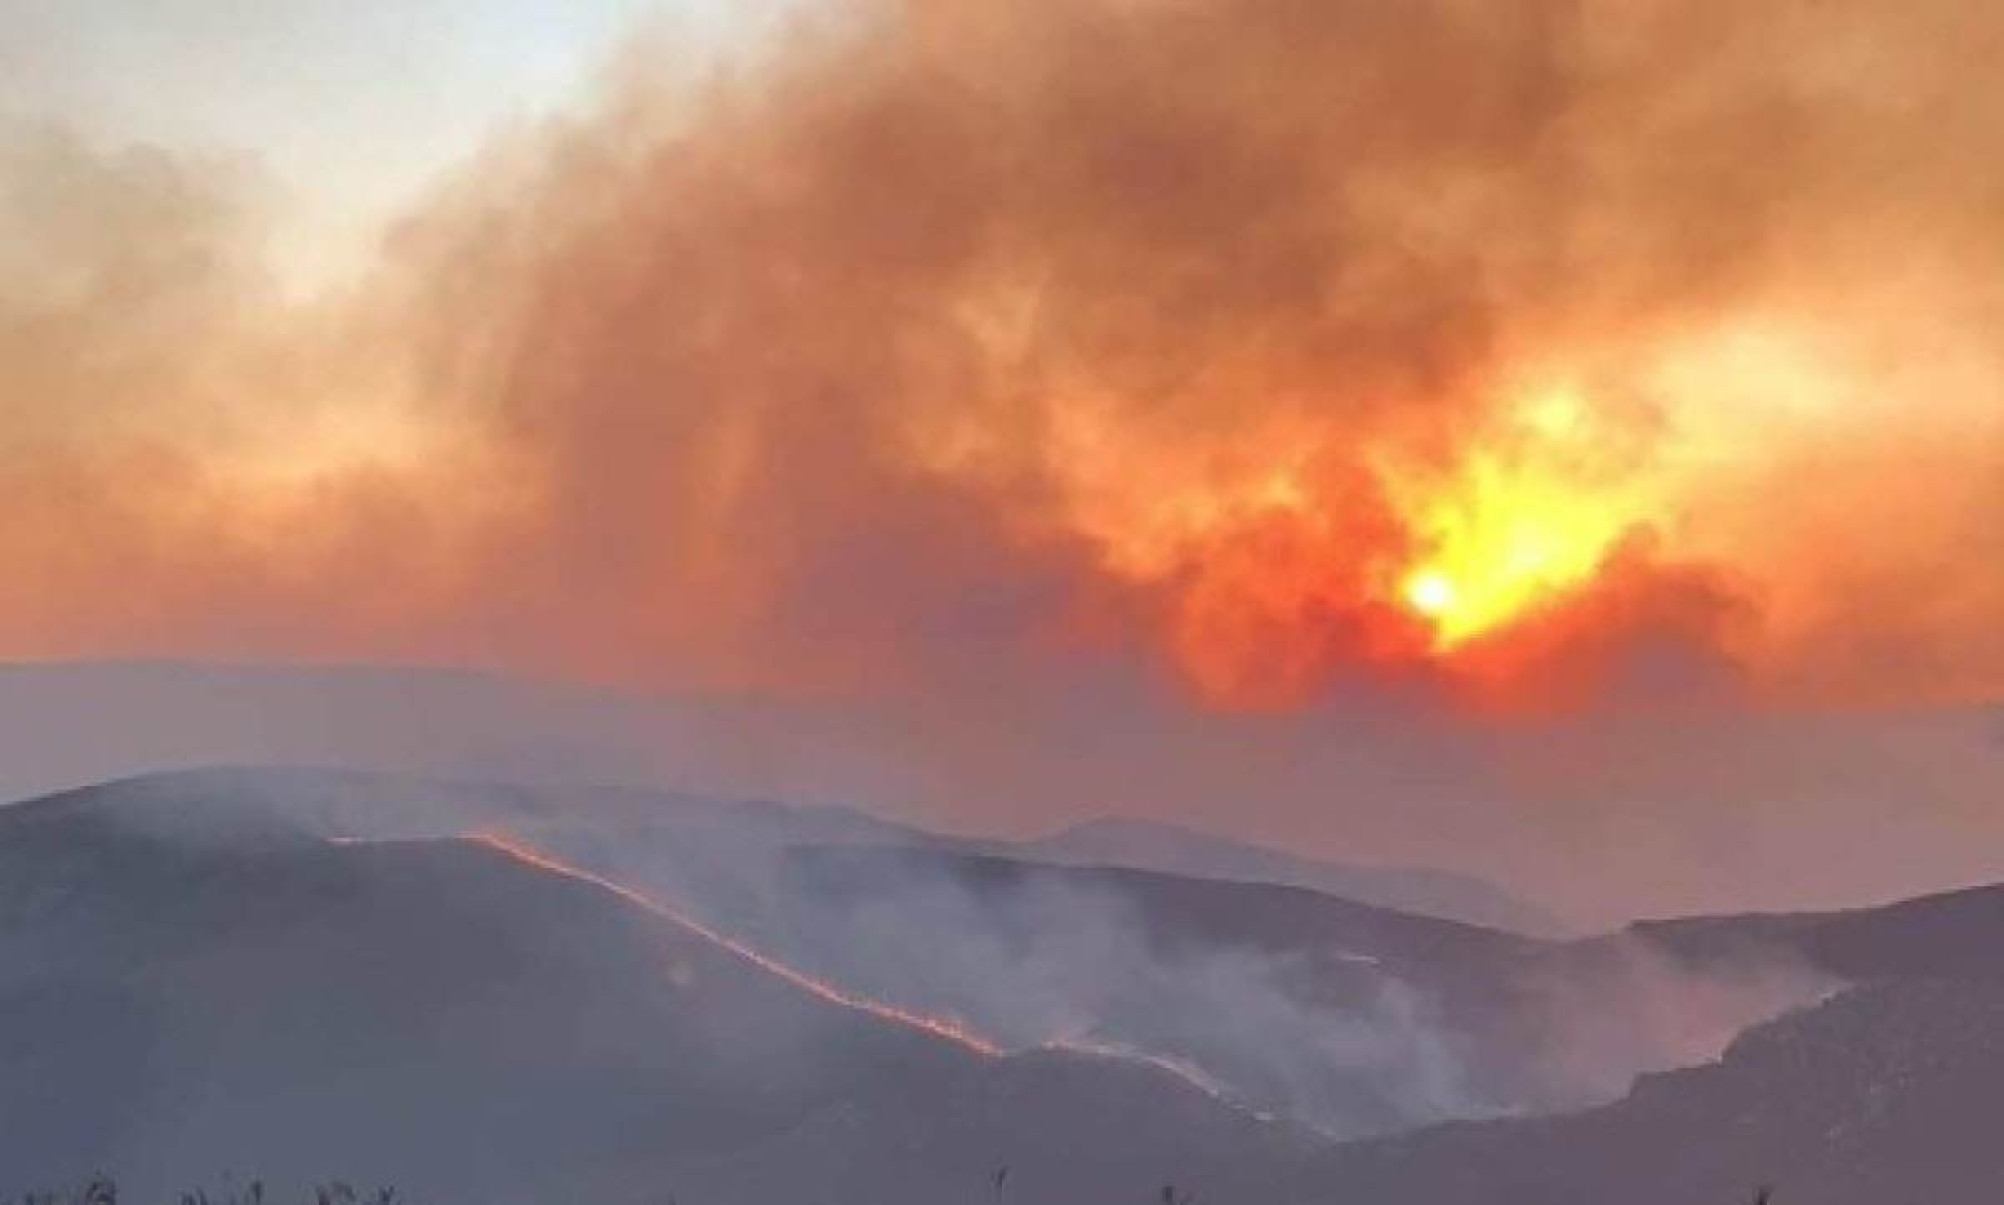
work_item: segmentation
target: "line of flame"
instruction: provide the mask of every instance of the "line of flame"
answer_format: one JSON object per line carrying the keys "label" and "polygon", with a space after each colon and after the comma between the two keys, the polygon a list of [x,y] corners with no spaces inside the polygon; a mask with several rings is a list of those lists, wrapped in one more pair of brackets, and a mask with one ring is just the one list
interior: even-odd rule
{"label": "line of flame", "polygon": [[532,868],[594,886],[708,941],[822,1000],[941,1038],[987,1058],[1002,1055],[1002,1048],[951,1020],[918,1013],[881,1002],[859,997],[775,960],[632,887],[564,861],[512,834],[484,831],[464,835],[460,839],[481,845]]}
{"label": "line of flame", "polygon": [[[567,862],[513,834],[489,830],[460,835],[457,839],[480,845],[531,868],[596,887],[708,941],[820,999],[947,1040],[984,1057],[1001,1057],[1006,1049],[954,1021],[915,1012],[853,994],[774,959],[631,886]],[[1253,1109],[1204,1072],[1183,1061],[1126,1046],[1064,1036],[1040,1043],[1042,1049],[1096,1058],[1144,1064],[1168,1073],[1216,1100],[1267,1122],[1276,1116]],[[336,845],[370,844],[369,839],[339,836],[328,839]]]}
{"label": "line of flame", "polygon": [[1085,1057],[1142,1065],[1176,1078],[1218,1102],[1265,1122],[1277,1121],[1277,1115],[1256,1109],[1232,1090],[1193,1063],[1171,1056],[1153,1053],[1123,1044],[1076,1037],[1051,1039],[1041,1044],[1041,1049]]}

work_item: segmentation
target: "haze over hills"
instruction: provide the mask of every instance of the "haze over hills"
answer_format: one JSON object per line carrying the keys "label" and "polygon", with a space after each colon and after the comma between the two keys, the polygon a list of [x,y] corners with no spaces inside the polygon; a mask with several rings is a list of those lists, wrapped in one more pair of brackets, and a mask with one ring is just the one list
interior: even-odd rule
{"label": "haze over hills", "polygon": [[[456,840],[331,844],[228,799],[201,816],[164,815],[130,784],[31,802],[0,814],[0,1167],[25,1188],[107,1169],[141,1192],[160,1193],[234,1167],[285,1183],[336,1174],[398,1184],[423,1201],[658,1200],[666,1191],[746,1204],[820,1192],[839,1200],[928,1201],[972,1193],[1005,1161],[1046,1199],[1089,1201],[1168,1175],[1222,1186],[1296,1147],[1285,1127],[1259,1121],[1144,1063],[1049,1052],[1011,1060],[814,991],[602,886],[525,863],[492,846]],[[1118,1141],[1086,1143],[1096,1117],[1123,1117]]]}
{"label": "haze over hills", "polygon": [[[693,820],[707,796],[737,800],[805,799],[816,807],[781,819],[798,839],[955,842],[938,834],[845,807],[841,798],[876,803],[878,790],[901,791],[893,776],[840,747],[855,735],[827,718],[690,698],[643,699],[459,672],[335,667],[285,668],[164,663],[0,665],[0,798],[17,798],[144,772],[225,764],[291,764],[404,773],[433,778],[585,788],[607,807],[622,783],[657,814],[672,794],[684,801],[678,815]],[[1474,876],[1429,870],[1325,864],[1169,826],[1135,821],[1100,821],[1051,837],[1016,841],[964,836],[964,846],[1048,861],[1095,861],[1204,876],[1293,883],[1403,910],[1534,932],[1554,932],[1561,924],[1544,909]],[[798,805],[769,803],[779,813]]]}
{"label": "haze over hills", "polygon": [[1551,913],[1474,876],[1420,868],[1393,868],[1342,864],[1297,857],[1276,850],[1160,822],[1134,819],[1102,819],[1080,823],[1047,837],[1025,842],[1010,851],[1035,861],[1155,870],[1189,876],[1297,886],[1363,903],[1534,935],[1556,935],[1569,926]]}
{"label": "haze over hills", "polygon": [[[683,695],[641,696],[443,670],[99,662],[0,666],[0,797],[21,797],[147,771],[219,764],[314,764],[449,779],[637,788],[646,793],[864,806],[879,817],[971,839],[1023,840],[1104,814],[1140,815],[1228,838],[1249,832],[1296,857],[1373,870],[1368,879],[1322,883],[1317,869],[1206,852],[1201,872],[1349,888],[1353,897],[1480,923],[1557,911],[1571,930],[1694,911],[1839,907],[2004,877],[2004,866],[1981,827],[1986,784],[2004,783],[2004,733],[1992,708],[1822,716],[1731,714],[1584,721],[1476,732],[1414,719],[1409,728],[1322,714],[1273,732],[1231,719],[1211,726],[1154,712],[1101,732],[1093,716],[1000,700],[1031,752],[972,767],[933,756],[971,757],[980,717]],[[1463,887],[1470,874],[1518,900],[1503,917]],[[1790,818],[1806,809],[1830,824],[1806,829]],[[1648,851],[1668,838],[1682,862]],[[1417,868],[1381,880],[1378,865]],[[1423,834],[1391,842],[1389,825]],[[1676,815],[1680,828],[1657,826],[1654,815]],[[1608,813],[1597,800],[1630,800]]]}
{"label": "haze over hills", "polygon": [[[1621,1199],[1668,1205],[1768,1178],[1818,1187],[1817,1201],[1874,1202],[1844,1169],[1880,1158],[1930,1160],[1927,1183],[1955,1198],[2004,1166],[1961,1117],[2004,1102],[1991,1060],[2004,888],[1847,913],[1698,918],[1571,942],[1539,940],[1361,905],[1299,888],[1024,861],[933,846],[833,839],[856,831],[813,808],[737,807],[629,791],[554,798],[544,789],[248,768],[141,778],[0,808],[0,1033],[0,1163],[42,1185],[108,1167],[138,1187],[193,1183],[232,1167],[301,1180],[333,1174],[396,1181],[431,1201],[551,1201],[589,1190],[622,1201],[672,1183],[681,1200],[759,1203],[817,1191],[833,1202],[917,1204],[975,1193],[1006,1162],[1017,1190],[1041,1200],[1143,1199],[1163,1179],[1242,1199],[1305,1202],[1358,1193],[1391,1205],[1592,1199],[1655,1167]],[[506,827],[501,846],[459,834]],[[972,1046],[930,1027],[966,1026]]]}
{"label": "haze over hills", "polygon": [[1249,1106],[1347,1138],[1449,1119],[1592,1104],[1620,1094],[1632,1076],[1715,1054],[1739,1027],[1815,997],[1825,984],[1789,951],[1749,948],[1680,970],[1642,941],[1554,943],[1403,913],[1294,887],[968,853],[962,843],[841,811],[763,803],[739,805],[652,792],[438,781],[351,772],[243,769],[180,772],[106,785],[97,796],[125,804],[129,824],[166,823],[181,841],[207,831],[243,837],[268,830],[334,840],[423,840],[494,831],[673,905],[710,928],[865,997],[959,1019],[1010,1050],[1063,1041],[1169,1061]]}
{"label": "haze over hills", "polygon": [[1570,1116],[1456,1125],[1339,1149],[1318,1160],[1295,1188],[1293,1199],[1312,1200],[1315,1193],[1403,1205],[1544,1205],[1548,1202],[1614,1200],[1645,1205],[1751,1200],[1753,1184],[1776,1185],[1774,1200],[1835,1205],[1881,1205],[1892,1201],[1985,1202],[2004,1181],[2004,1153],[1996,1148],[1993,1120],[2004,1102],[2004,994],[1993,978],[1968,979],[1898,979],[1851,989],[1814,1008],[1755,1028],[1733,1044],[1718,1063],[1646,1078],[1622,1101]]}

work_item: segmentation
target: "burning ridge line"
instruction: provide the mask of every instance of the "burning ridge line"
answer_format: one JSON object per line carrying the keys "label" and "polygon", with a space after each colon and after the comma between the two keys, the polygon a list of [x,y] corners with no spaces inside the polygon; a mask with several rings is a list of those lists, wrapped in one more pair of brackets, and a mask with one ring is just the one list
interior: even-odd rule
{"label": "burning ridge line", "polygon": [[1099,1041],[1087,1038],[1059,1038],[1043,1043],[1040,1048],[1091,1058],[1106,1059],[1145,1066],[1174,1077],[1218,1101],[1248,1114],[1261,1121],[1275,1120],[1275,1115],[1255,1109],[1222,1083],[1191,1062],[1171,1056],[1154,1053],[1120,1043]]}
{"label": "burning ridge line", "polygon": [[[1009,1053],[1002,1046],[949,1019],[930,1016],[853,994],[776,960],[633,887],[562,860],[515,835],[496,831],[480,831],[447,838],[482,846],[526,867],[595,887],[714,944],[822,1000],[940,1038],[984,1057],[997,1059]],[[1200,1070],[1182,1061],[1125,1046],[1077,1038],[1057,1038],[1037,1044],[1040,1049],[1146,1065],[1179,1079],[1216,1100],[1265,1122],[1275,1120],[1273,1115],[1254,1110]],[[331,845],[349,846],[379,843],[367,838],[336,836],[327,839]]]}
{"label": "burning ridge line", "polygon": [[[1001,1057],[1006,1049],[951,1020],[918,1013],[853,994],[782,963],[632,887],[561,860],[514,835],[489,831],[466,835],[462,839],[485,846],[530,867],[595,886],[714,943],[819,998],[948,1040],[986,1057]],[[1269,1122],[1273,1116],[1253,1110],[1205,1073],[1182,1061],[1121,1045],[1074,1038],[1057,1038],[1040,1044],[1040,1049],[1146,1065],[1179,1079],[1211,1097]]]}
{"label": "burning ridge line", "polygon": [[712,943],[820,999],[946,1040],[985,1057],[1000,1057],[1003,1048],[948,1019],[929,1016],[852,994],[778,961],[632,887],[564,861],[509,834],[487,831],[466,834],[458,839],[488,848],[530,868],[596,887]]}

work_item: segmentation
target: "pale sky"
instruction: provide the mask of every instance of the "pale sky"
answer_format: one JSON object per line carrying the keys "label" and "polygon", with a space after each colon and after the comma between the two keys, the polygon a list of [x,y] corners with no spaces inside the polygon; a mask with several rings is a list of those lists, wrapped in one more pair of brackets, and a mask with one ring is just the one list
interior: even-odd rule
{"label": "pale sky", "polygon": [[136,142],[259,158],[285,201],[275,254],[289,269],[310,274],[350,262],[379,224],[497,127],[547,112],[582,94],[593,70],[639,27],[707,50],[760,29],[773,0],[0,0],[0,120],[58,121],[111,148]]}

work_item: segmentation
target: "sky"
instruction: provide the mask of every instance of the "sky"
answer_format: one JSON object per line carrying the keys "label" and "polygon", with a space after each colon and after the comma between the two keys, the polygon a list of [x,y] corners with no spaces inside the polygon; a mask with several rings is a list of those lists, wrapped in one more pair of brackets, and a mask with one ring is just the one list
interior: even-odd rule
{"label": "sky", "polygon": [[[1886,822],[1885,798],[1819,810],[1818,791],[1860,774],[1792,739],[1707,767],[1706,737],[1787,717],[1908,717],[1991,707],[2004,689],[2004,163],[2004,100],[1989,82],[2004,15],[1948,0],[1755,6],[1250,0],[822,0],[786,10],[598,3],[0,3],[0,466],[11,492],[0,526],[0,657],[147,657],[446,666],[821,715],[891,716],[860,741],[927,762],[934,806],[965,814],[1147,808],[1155,787],[1122,793],[1121,759],[1172,744],[1166,777],[1207,787],[1220,822],[1258,812],[1272,838],[1326,846],[1361,833],[1404,858],[1487,781],[1564,808],[1498,806],[1466,832],[1527,831],[1550,852],[1646,831],[1627,867],[1667,872],[1755,826],[1780,844],[1796,822],[1841,845]],[[1938,851],[1989,831],[1991,778],[1933,776],[1911,815]],[[1313,776],[1247,768],[1325,742],[1355,752]],[[1400,820],[1432,764],[1472,769]],[[1166,784],[1186,819],[1207,806]],[[1905,752],[1863,776],[1892,783]]]}
{"label": "sky", "polygon": [[628,38],[649,30],[705,55],[753,39],[766,21],[756,0],[297,0],[269,4],[222,0],[5,0],[0,15],[9,35],[0,49],[0,115],[69,125],[107,146],[138,142],[256,160],[276,198],[271,254],[302,288],[354,270],[382,226],[499,129],[538,120],[590,93],[595,73]]}

